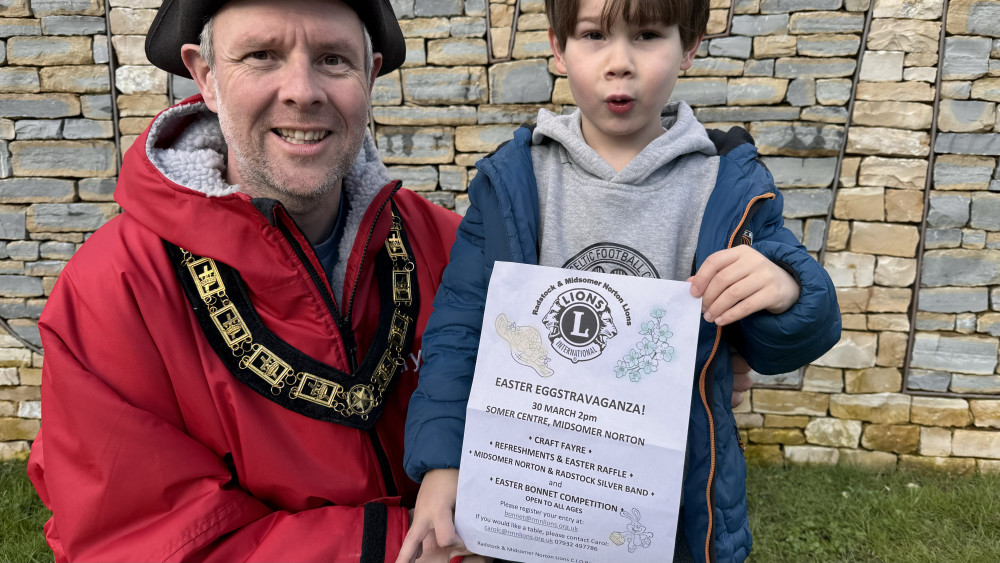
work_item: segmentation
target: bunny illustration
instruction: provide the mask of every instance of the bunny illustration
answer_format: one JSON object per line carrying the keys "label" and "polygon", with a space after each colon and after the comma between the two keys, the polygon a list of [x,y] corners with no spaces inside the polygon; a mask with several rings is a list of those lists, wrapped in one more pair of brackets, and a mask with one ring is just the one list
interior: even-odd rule
{"label": "bunny illustration", "polygon": [[640,522],[641,515],[638,509],[633,508],[630,514],[623,509],[620,511],[620,515],[628,519],[631,522],[626,526],[626,530],[621,533],[628,545],[628,552],[633,553],[638,547],[649,548],[654,533],[646,531],[646,527]]}

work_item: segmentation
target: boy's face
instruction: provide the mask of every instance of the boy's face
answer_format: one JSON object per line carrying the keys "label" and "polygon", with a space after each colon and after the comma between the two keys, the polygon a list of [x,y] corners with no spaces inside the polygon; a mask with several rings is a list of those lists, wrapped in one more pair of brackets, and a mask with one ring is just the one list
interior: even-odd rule
{"label": "boy's face", "polygon": [[662,133],[660,113],[670,97],[680,71],[690,68],[697,50],[698,42],[684,50],[677,26],[654,23],[638,26],[628,24],[620,16],[607,31],[600,27],[605,0],[580,0],[576,28],[568,35],[564,49],[560,48],[552,30],[549,35],[558,71],[568,74],[570,88],[582,113],[582,130],[586,142],[600,154],[604,154],[602,148],[618,154],[624,149],[634,149],[633,156]]}

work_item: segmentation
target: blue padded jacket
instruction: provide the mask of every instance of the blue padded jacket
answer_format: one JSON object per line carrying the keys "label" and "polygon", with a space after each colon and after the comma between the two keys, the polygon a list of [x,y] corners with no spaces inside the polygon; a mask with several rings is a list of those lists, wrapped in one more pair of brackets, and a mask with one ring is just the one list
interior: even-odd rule
{"label": "blue padded jacket", "polygon": [[[748,524],[743,447],[730,406],[733,379],[729,350],[732,345],[757,372],[768,374],[790,372],[818,358],[840,340],[841,322],[835,291],[829,276],[782,223],[782,198],[766,168],[758,161],[756,148],[747,132],[735,127],[727,133],[709,132],[721,155],[717,184],[707,204],[696,249],[696,268],[713,252],[746,243],[791,273],[802,286],[799,301],[783,314],[756,313],[725,329],[701,320],[688,433],[688,467],[683,486],[685,535],[696,562],[745,560],[753,544]],[[530,152],[531,130],[526,126],[515,131],[513,139],[477,163],[478,174],[469,186],[470,207],[462,221],[423,338],[424,364],[420,370],[418,387],[411,399],[406,427],[404,463],[407,473],[418,482],[430,469],[459,467],[467,406],[479,343],[488,284],[495,261],[538,264],[538,197]]]}

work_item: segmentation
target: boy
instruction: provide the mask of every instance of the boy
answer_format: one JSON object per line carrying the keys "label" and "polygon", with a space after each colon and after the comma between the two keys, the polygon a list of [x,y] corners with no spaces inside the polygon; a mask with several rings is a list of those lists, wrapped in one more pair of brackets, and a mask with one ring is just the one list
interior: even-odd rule
{"label": "boy", "polygon": [[760,373],[790,372],[820,356],[840,339],[840,316],[831,279],[782,224],[781,196],[743,129],[707,134],[684,102],[667,104],[680,71],[691,67],[708,19],[708,0],[546,0],[550,42],[558,71],[566,73],[579,110],[565,117],[540,110],[536,127],[516,130],[514,139],[477,164],[479,172],[469,188],[471,205],[460,227],[425,334],[424,363],[407,418],[405,465],[410,476],[422,482],[411,527],[398,560],[406,562],[432,528],[439,545],[460,545],[452,524],[466,405],[473,375],[488,282],[495,261],[508,261],[690,281],[692,295],[704,299],[688,437],[687,464],[677,559],[703,561],[742,561],[752,547],[746,512],[745,463],[730,405],[732,385],[731,345]]}

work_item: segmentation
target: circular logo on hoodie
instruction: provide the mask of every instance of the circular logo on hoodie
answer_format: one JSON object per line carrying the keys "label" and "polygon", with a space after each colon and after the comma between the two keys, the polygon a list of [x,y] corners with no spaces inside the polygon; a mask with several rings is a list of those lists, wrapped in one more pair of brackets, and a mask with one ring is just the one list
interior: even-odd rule
{"label": "circular logo on hoodie", "polygon": [[651,261],[637,251],[627,246],[611,243],[597,243],[586,248],[567,261],[562,267],[565,268],[591,272],[608,273],[658,279],[660,277]]}

